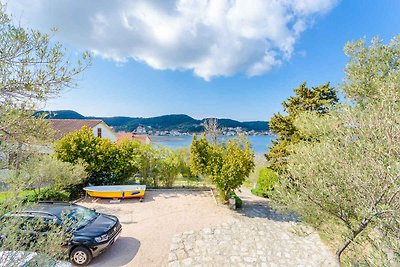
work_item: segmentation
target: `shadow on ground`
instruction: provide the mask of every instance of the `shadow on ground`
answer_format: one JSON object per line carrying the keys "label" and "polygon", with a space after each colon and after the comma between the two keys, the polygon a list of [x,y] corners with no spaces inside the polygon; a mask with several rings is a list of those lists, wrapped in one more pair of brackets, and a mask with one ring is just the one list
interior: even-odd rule
{"label": "shadow on ground", "polygon": [[242,192],[238,193],[238,196],[242,199],[243,203],[243,208],[237,210],[237,213],[243,216],[254,218],[264,218],[275,221],[284,222],[299,222],[300,220],[297,215],[293,213],[285,214],[274,209],[268,199],[263,198],[253,195],[250,190],[242,189]]}
{"label": "shadow on ground", "polygon": [[121,236],[116,242],[103,253],[97,257],[93,259],[89,266],[107,267],[112,266],[123,266],[129,264],[133,259],[136,255],[141,245],[140,241],[134,238],[130,237],[123,237]]}

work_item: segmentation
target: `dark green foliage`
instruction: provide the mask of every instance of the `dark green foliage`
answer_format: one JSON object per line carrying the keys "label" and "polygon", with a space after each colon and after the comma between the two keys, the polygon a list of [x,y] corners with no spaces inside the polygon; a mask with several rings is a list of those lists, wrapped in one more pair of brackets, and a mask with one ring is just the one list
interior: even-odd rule
{"label": "dark green foliage", "polygon": [[243,208],[243,203],[241,198],[236,195],[234,195],[235,201],[235,203],[236,209],[240,209]]}
{"label": "dark green foliage", "polygon": [[235,199],[235,207],[236,209],[240,209],[243,208],[243,203],[242,199],[238,196],[237,195],[235,192],[231,192],[229,195],[229,198],[231,198]]}
{"label": "dark green foliage", "polygon": [[[76,162],[83,161],[87,172],[90,176],[88,182],[95,185],[123,184],[127,182],[135,180],[136,176],[140,177],[140,183],[153,187],[163,186],[172,187],[177,177],[180,175],[191,180],[192,175],[188,166],[189,156],[189,152],[182,150],[174,151],[170,149],[159,147],[155,147],[150,144],[142,144],[138,141],[125,139],[117,144],[103,138],[95,137],[92,133],[90,129],[83,127],[82,129],[66,136],[54,146],[55,155],[58,159],[75,164]],[[75,196],[80,187],[72,187]]]}
{"label": "dark green foliage", "polygon": [[35,112],[34,116],[37,117],[43,116],[44,114],[46,119],[85,119],[85,117],[77,112],[76,112],[72,110],[58,110],[58,111],[51,112],[53,111],[39,111]]}
{"label": "dark green foliage", "polygon": [[274,190],[274,186],[278,180],[278,177],[276,173],[271,169],[267,167],[264,168],[259,171],[259,176],[257,180],[257,187],[251,190],[252,193],[256,195],[268,198]]}
{"label": "dark green foliage", "polygon": [[[202,124],[204,120],[197,120],[185,114],[174,114],[148,118],[128,117],[124,117],[120,116],[116,117],[86,117],[72,110],[59,110],[55,111],[39,111],[35,113],[38,115],[47,114],[46,119],[101,119],[107,124],[113,127],[118,131],[126,131],[130,132],[134,130],[139,126],[149,126],[154,130],[179,130],[183,132],[202,132],[203,128]],[[229,119],[218,119],[218,123],[220,127],[241,127],[246,130],[265,131],[269,131],[268,122],[262,121],[255,121],[241,122]]]}
{"label": "dark green foliage", "polygon": [[288,100],[283,102],[282,104],[284,111],[287,115],[283,115],[280,113],[275,114],[271,119],[269,125],[271,131],[279,135],[276,140],[272,141],[273,145],[269,148],[269,152],[265,155],[270,164],[271,168],[281,174],[285,170],[287,158],[289,156],[288,145],[296,143],[302,140],[308,140],[313,138],[313,136],[303,136],[294,125],[295,118],[302,112],[309,111],[319,114],[324,114],[330,110],[338,101],[336,90],[327,83],[317,87],[308,88],[305,82],[298,87],[299,88],[294,89],[295,96],[290,96]]}
{"label": "dark green foliage", "polygon": [[122,183],[127,179],[134,175],[138,170],[134,163],[136,157],[139,152],[140,142],[133,140],[125,140],[118,145],[111,142],[110,140],[94,136],[89,128],[83,127],[82,129],[66,136],[55,144],[54,148],[56,157],[62,161],[69,162],[74,164],[80,161],[84,161],[86,170],[89,176],[88,182],[95,185],[114,184],[118,184]]}

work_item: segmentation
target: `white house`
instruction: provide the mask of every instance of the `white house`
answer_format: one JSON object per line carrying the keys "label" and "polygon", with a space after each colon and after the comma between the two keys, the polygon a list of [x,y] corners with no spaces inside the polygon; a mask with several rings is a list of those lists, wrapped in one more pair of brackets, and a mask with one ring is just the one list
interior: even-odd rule
{"label": "white house", "polygon": [[80,129],[84,126],[91,128],[94,136],[103,138],[107,138],[114,142],[117,140],[117,136],[113,129],[101,120],[96,120],[74,119],[48,119],[53,130],[55,130],[55,139],[60,139],[66,135]]}

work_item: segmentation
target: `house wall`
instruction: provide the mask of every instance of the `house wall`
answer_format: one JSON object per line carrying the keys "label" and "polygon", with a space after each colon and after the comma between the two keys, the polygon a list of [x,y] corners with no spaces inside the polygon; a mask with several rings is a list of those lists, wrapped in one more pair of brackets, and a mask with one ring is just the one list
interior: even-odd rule
{"label": "house wall", "polygon": [[103,138],[107,138],[114,142],[117,140],[117,136],[116,135],[108,126],[103,123],[99,123],[94,127],[92,129],[93,134],[97,137],[98,135],[98,128],[101,128],[101,137]]}

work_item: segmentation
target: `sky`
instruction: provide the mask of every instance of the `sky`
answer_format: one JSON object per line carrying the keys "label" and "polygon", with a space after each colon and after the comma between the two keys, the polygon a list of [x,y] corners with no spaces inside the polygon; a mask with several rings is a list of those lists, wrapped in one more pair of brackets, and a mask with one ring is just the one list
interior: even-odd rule
{"label": "sky", "polygon": [[369,42],[375,35],[387,42],[400,31],[400,0],[215,0],[211,1],[167,0],[137,0],[133,1],[117,0],[87,0],[83,1],[53,0],[8,0],[7,13],[12,14],[14,21],[25,27],[48,32],[53,28],[59,29],[52,40],[62,42],[67,50],[68,57],[74,59],[85,50],[93,54],[92,66],[77,78],[77,87],[66,89],[59,98],[50,100],[44,108],[50,110],[70,109],[87,116],[115,116],[148,117],[170,114],[186,114],[198,119],[210,117],[235,119],[243,121],[258,120],[269,120],[273,114],[282,111],[281,103],[293,94],[293,89],[305,81],[310,86],[316,86],[328,82],[339,88],[344,76],[344,69],[348,59],[342,50],[346,42],[366,38]]}

